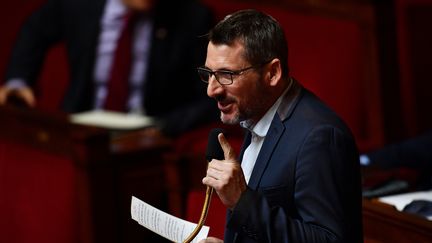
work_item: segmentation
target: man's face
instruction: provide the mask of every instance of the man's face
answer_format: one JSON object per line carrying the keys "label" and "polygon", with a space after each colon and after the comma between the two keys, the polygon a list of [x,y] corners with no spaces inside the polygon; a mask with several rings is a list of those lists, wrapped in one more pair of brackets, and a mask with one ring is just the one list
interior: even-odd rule
{"label": "man's face", "polygon": [[125,5],[130,9],[137,11],[144,12],[148,12],[152,10],[157,0],[122,0]]}
{"label": "man's face", "polygon": [[[223,123],[230,124],[238,124],[240,121],[252,119],[256,123],[261,117],[266,110],[265,103],[261,101],[265,100],[266,88],[262,81],[260,73],[254,69],[250,69],[239,75],[233,75],[233,83],[229,85],[222,85],[217,82],[214,75],[210,77],[207,89],[207,93],[209,97],[216,99],[218,107],[221,112],[221,119]],[[224,45],[215,45],[210,42],[208,46],[205,66],[213,71],[222,70],[237,71],[252,65],[247,62],[243,56],[244,49],[242,44],[237,41],[232,46]]]}

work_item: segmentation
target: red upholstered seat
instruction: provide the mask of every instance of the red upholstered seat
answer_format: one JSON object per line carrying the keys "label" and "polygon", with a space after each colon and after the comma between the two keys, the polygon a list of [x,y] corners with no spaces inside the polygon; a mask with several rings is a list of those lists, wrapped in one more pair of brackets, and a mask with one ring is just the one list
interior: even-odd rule
{"label": "red upholstered seat", "polygon": [[68,158],[42,152],[36,149],[0,140],[0,216],[0,242],[10,243],[35,242],[56,243],[60,242],[67,243],[79,242],[79,211],[76,184],[76,170]]}

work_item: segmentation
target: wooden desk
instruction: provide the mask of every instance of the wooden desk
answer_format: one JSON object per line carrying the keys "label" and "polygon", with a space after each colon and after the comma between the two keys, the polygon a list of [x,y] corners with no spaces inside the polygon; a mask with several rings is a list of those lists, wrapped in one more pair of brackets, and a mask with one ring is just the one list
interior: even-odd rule
{"label": "wooden desk", "polygon": [[16,243],[33,242],[55,243],[138,242],[154,242],[160,240],[157,236],[134,222],[130,217],[130,198],[134,195],[161,209],[167,209],[167,196],[165,182],[164,163],[162,153],[170,148],[170,141],[159,136],[145,137],[139,132],[124,134],[113,138],[108,130],[98,128],[71,124],[65,114],[52,114],[30,109],[21,109],[0,105],[0,242]]}
{"label": "wooden desk", "polygon": [[399,243],[413,242],[417,243],[428,242],[432,242],[432,221],[427,220],[417,216],[397,211],[397,210],[390,205],[374,200],[364,199],[363,202],[363,218],[365,242],[368,243]]}

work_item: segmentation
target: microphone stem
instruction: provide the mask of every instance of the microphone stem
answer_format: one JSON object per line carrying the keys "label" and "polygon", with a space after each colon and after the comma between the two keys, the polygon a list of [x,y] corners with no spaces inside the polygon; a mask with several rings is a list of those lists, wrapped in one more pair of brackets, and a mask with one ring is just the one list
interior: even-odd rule
{"label": "microphone stem", "polygon": [[206,191],[206,195],[203,207],[199,221],[197,225],[190,235],[189,235],[183,243],[189,243],[194,239],[201,229],[204,224],[205,221],[208,214],[209,204],[210,206],[210,200],[213,192],[213,188],[209,186],[207,186]]}

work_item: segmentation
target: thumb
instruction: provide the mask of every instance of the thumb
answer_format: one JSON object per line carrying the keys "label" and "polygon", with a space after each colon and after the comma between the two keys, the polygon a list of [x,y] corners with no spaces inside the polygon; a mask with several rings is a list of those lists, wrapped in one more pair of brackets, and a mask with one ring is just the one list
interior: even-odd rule
{"label": "thumb", "polygon": [[30,88],[26,87],[22,88],[17,91],[17,95],[23,99],[28,106],[33,107],[36,105],[36,100],[33,92]]}
{"label": "thumb", "polygon": [[236,159],[236,155],[233,148],[231,146],[222,132],[218,136],[218,140],[221,146],[224,153],[224,156],[225,160],[234,160]]}

